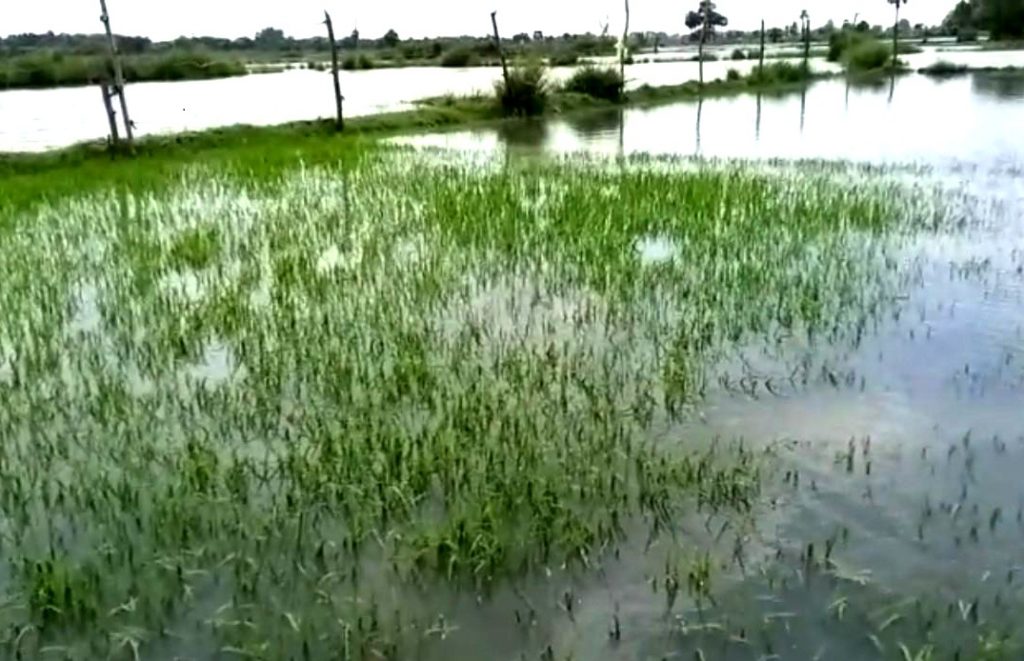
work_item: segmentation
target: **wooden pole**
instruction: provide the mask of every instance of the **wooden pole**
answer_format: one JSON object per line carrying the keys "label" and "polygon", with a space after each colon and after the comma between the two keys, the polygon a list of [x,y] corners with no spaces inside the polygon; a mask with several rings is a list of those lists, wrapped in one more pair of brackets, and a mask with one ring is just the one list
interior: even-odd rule
{"label": "wooden pole", "polygon": [[324,23],[326,24],[331,48],[332,62],[332,73],[335,99],[336,103],[336,127],[338,131],[344,130],[343,104],[343,97],[341,92],[339,76],[339,61],[337,45],[335,38],[332,21],[329,13],[325,10],[325,19]]}
{"label": "wooden pole", "polygon": [[759,69],[763,75],[765,53],[765,35],[766,37],[765,28],[765,23],[763,18],[761,22],[760,41]]}
{"label": "wooden pole", "polygon": [[898,47],[899,25],[899,16],[901,0],[895,0],[895,19],[893,31],[893,68],[895,69],[898,65]]}
{"label": "wooden pole", "polygon": [[630,19],[630,9],[629,0],[625,0],[625,24],[620,52],[620,96],[624,95],[625,85],[625,67],[627,48]]}
{"label": "wooden pole", "polygon": [[497,11],[491,11],[491,17],[495,41],[501,63],[503,73],[503,77],[507,90],[509,83],[509,76],[507,64],[500,37],[496,17]]}
{"label": "wooden pole", "polygon": [[120,139],[117,124],[116,113],[111,102],[111,98],[112,94],[109,87],[106,82],[100,82],[100,88],[102,93],[105,110],[108,118],[110,133],[111,145],[115,147],[118,145]]}
{"label": "wooden pole", "polygon": [[111,61],[114,72],[115,82],[114,88],[119,97],[126,138],[130,147],[133,143],[133,132],[132,125],[128,111],[124,88],[124,80],[123,71],[115,39],[110,24],[109,14],[107,9],[106,0],[100,0],[102,14],[101,19],[105,27]]}

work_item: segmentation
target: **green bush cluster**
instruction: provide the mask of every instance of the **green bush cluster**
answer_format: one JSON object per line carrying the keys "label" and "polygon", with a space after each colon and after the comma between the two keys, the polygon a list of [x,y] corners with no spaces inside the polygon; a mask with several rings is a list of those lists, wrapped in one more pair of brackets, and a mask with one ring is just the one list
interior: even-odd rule
{"label": "green bush cluster", "polygon": [[579,54],[573,51],[564,51],[553,54],[550,58],[549,62],[551,66],[573,66],[579,63]]}
{"label": "green bush cluster", "polygon": [[763,68],[755,68],[746,79],[750,85],[768,85],[780,83],[794,83],[808,80],[811,74],[809,67],[802,63],[797,64],[786,61],[777,61],[765,65]]}
{"label": "green bush cluster", "polygon": [[[58,53],[48,52],[0,59],[0,88],[38,88],[62,85],[85,85],[113,80],[113,75],[108,60],[102,56],[85,56],[67,57]],[[247,73],[246,67],[240,61],[220,58],[204,53],[173,51],[166,54],[127,56],[122,59],[122,66],[125,78],[128,82],[208,79],[242,75]]]}
{"label": "green bush cluster", "polygon": [[495,86],[495,94],[503,113],[507,116],[531,117],[542,114],[546,106],[549,92],[549,86],[545,69],[542,65],[535,63],[529,63],[509,70],[507,83],[503,78]]}
{"label": "green bush cluster", "polygon": [[616,69],[609,67],[600,68],[589,65],[578,69],[566,83],[564,87],[566,91],[579,93],[588,95],[594,98],[617,102],[622,100],[624,92],[624,82],[620,74]]}
{"label": "green bush cluster", "polygon": [[342,61],[341,68],[348,71],[359,70],[369,70],[375,68],[375,63],[369,56],[364,53],[353,53],[346,56]]}
{"label": "green bush cluster", "polygon": [[478,60],[477,56],[470,48],[459,48],[446,52],[442,57],[440,66],[456,68],[467,67],[476,65]]}

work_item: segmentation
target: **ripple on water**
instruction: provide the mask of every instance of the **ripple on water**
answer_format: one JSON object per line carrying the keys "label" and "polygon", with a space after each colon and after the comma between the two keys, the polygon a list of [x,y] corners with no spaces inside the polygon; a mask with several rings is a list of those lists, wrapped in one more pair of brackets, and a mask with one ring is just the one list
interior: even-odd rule
{"label": "ripple on water", "polygon": [[682,248],[675,239],[666,235],[649,235],[637,239],[634,243],[634,250],[642,264],[650,266],[673,263],[681,258]]}

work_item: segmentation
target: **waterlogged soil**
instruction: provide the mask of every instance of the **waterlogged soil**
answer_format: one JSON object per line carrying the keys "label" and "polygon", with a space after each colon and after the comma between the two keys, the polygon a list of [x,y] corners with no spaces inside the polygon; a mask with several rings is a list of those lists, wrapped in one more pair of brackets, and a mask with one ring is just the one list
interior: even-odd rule
{"label": "waterlogged soil", "polygon": [[[1024,491],[1018,479],[1024,460],[1024,187],[1006,168],[866,170],[773,166],[768,188],[751,175],[758,165],[639,159],[623,163],[587,159],[537,172],[493,158],[391,151],[356,172],[301,169],[264,191],[204,172],[188,173],[165,192],[116,204],[99,197],[46,205],[14,220],[13,255],[0,264],[8,282],[0,344],[0,428],[11,442],[0,472],[5,483],[3,651],[10,658],[113,658],[732,659],[1019,659]],[[535,548],[549,539],[556,550],[543,558]],[[535,512],[557,512],[557,526]]]}

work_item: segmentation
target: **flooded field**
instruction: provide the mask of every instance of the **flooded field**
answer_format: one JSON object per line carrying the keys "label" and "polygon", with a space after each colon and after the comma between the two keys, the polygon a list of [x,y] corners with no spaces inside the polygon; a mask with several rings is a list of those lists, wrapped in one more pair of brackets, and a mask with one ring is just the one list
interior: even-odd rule
{"label": "flooded field", "polygon": [[1018,406],[1024,381],[1024,190],[1004,162],[955,166],[713,161],[661,156],[508,159],[505,152],[421,150],[381,145],[340,162],[266,172],[193,166],[153,190],[113,188],[21,206],[2,219],[8,247],[0,271],[0,428],[3,434],[2,647],[10,658],[590,658],[1018,658],[1023,493],[1016,478],[1024,458],[1024,434]]}

